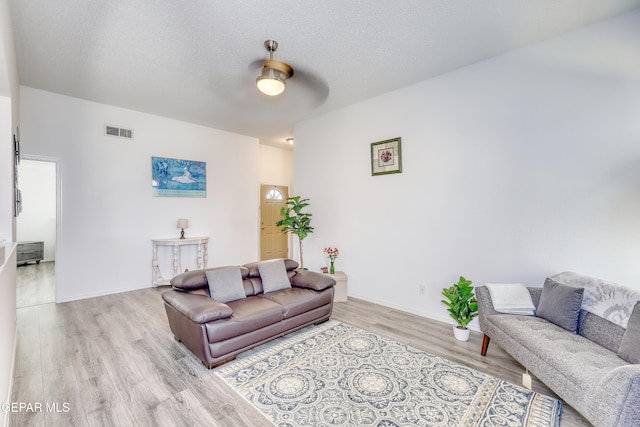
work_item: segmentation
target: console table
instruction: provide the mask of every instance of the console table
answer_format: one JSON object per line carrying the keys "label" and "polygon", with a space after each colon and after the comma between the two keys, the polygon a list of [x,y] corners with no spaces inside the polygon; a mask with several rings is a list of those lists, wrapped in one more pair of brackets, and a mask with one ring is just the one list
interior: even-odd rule
{"label": "console table", "polygon": [[178,238],[160,239],[152,239],[153,247],[152,274],[152,286],[169,285],[171,281],[164,279],[161,275],[158,263],[158,247],[163,246],[173,247],[173,277],[177,276],[180,272],[180,247],[185,246],[197,246],[196,264],[198,269],[207,268],[208,256],[208,237],[192,237],[182,239]]}

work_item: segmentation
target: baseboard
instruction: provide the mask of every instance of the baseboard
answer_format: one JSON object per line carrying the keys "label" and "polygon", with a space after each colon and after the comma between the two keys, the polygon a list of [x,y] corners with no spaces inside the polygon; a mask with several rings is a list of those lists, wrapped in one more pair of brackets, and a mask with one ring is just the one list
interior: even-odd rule
{"label": "baseboard", "polygon": [[[368,297],[369,296],[353,295],[348,295],[351,297],[401,311],[423,317],[449,324],[454,325],[454,323],[450,317],[437,313],[432,313],[424,311],[419,311],[412,308],[395,304],[391,304],[387,301],[383,301]],[[468,326],[468,328],[474,331],[480,332],[479,324],[477,319],[474,319]]]}
{"label": "baseboard", "polygon": [[125,288],[121,288],[104,291],[100,291],[91,293],[75,295],[64,297],[63,296],[59,302],[67,302],[85,299],[115,294],[143,289],[153,287],[149,284],[145,284],[143,285]]}

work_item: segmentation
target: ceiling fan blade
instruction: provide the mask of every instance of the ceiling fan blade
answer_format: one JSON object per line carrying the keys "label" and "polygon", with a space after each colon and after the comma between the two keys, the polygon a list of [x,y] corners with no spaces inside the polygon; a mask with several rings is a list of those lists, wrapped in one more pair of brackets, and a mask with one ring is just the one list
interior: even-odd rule
{"label": "ceiling fan blade", "polygon": [[330,91],[328,83],[323,79],[303,69],[295,68],[295,72],[294,76],[287,80],[285,92],[282,95],[283,102],[281,107],[286,111],[297,112],[305,112],[316,108],[321,105],[327,100]]}
{"label": "ceiling fan blade", "polygon": [[293,76],[299,81],[301,85],[308,87],[315,95],[316,101],[319,105],[323,103],[328,98],[330,91],[328,83],[325,79],[320,77],[313,73],[303,68],[296,68],[297,74]]}
{"label": "ceiling fan blade", "polygon": [[264,64],[265,60],[264,59],[260,59],[251,62],[248,67],[248,72],[251,73],[256,74],[256,78],[258,76]]}

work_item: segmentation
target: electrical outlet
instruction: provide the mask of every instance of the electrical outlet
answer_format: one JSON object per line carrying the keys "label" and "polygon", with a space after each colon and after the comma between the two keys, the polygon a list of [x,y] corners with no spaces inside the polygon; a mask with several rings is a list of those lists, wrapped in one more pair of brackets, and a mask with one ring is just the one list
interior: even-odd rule
{"label": "electrical outlet", "polygon": [[420,285],[419,287],[419,291],[420,295],[426,295],[426,286],[424,285]]}

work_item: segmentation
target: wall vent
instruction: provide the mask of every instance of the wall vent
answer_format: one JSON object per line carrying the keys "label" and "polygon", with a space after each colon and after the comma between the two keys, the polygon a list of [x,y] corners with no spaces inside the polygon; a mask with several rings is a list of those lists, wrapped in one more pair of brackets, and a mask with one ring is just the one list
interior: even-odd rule
{"label": "wall vent", "polygon": [[128,139],[133,139],[133,130],[131,129],[121,128],[109,125],[105,125],[105,135],[107,136],[111,136]]}

